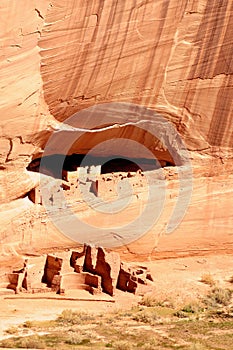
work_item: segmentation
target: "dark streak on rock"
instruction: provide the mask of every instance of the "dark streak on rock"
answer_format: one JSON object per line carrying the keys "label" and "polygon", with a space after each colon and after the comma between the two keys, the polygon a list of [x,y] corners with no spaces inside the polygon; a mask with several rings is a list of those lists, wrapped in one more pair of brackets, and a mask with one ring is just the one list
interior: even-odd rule
{"label": "dark streak on rock", "polygon": [[10,148],[7,154],[5,162],[7,163],[7,162],[11,161],[10,156],[11,153],[13,148],[13,143],[12,139],[9,139],[10,147]]}
{"label": "dark streak on rock", "polygon": [[41,13],[36,7],[35,10],[40,18],[44,20],[44,18]]}

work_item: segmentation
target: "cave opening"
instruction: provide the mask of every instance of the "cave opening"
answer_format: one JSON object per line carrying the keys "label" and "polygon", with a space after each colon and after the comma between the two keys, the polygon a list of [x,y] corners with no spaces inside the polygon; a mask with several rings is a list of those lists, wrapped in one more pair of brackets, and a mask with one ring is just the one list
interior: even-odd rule
{"label": "cave opening", "polygon": [[112,159],[105,162],[101,167],[101,174],[105,174],[119,172],[134,172],[134,173],[140,170],[143,172],[144,171],[150,171],[158,169],[160,166],[163,167],[172,165],[171,163],[164,161],[160,161],[159,164],[155,160],[142,158],[135,158],[130,160],[125,158],[118,157],[113,159]]}
{"label": "cave opening", "polygon": [[[72,172],[76,172],[80,168],[87,168],[87,175],[91,174],[92,171],[100,175],[123,172],[130,172],[135,173],[139,170],[144,171],[156,170],[160,167],[174,166],[174,159],[170,152],[173,148],[165,147],[161,141],[148,131],[135,125],[127,125],[123,127],[105,126],[102,125],[103,130],[98,131],[93,129],[80,135],[70,131],[59,131],[50,142],[51,151],[56,148],[56,153],[33,159],[27,168],[27,170],[47,175],[58,179],[65,180],[69,177]],[[63,153],[70,139],[74,141],[68,150],[69,154],[65,156]],[[111,147],[107,144],[105,143],[111,140]],[[85,119],[82,127],[86,126]]]}
{"label": "cave opening", "polygon": [[111,159],[108,157],[100,157],[88,156],[85,160],[85,165],[81,164],[84,159],[86,155],[82,154],[77,154],[67,155],[63,163],[62,171],[61,173],[60,165],[64,158],[64,155],[60,154],[54,154],[43,158],[43,165],[41,166],[41,158],[37,158],[31,161],[27,168],[28,171],[37,172],[59,179],[66,180],[67,174],[69,172],[73,172],[77,171],[79,167],[100,167],[100,174],[116,173],[121,172],[137,172],[138,170],[145,171],[149,171],[158,169],[160,167],[175,166],[171,162],[163,160],[159,160],[159,163],[152,159],[139,158],[129,159],[121,157],[115,157]]}
{"label": "cave opening", "polygon": [[[75,154],[69,155],[64,158],[64,155],[60,154],[54,154],[52,155],[43,157],[43,164],[41,164],[41,162],[42,158],[37,158],[33,159],[27,167],[26,169],[29,171],[36,172],[46,175],[51,176],[58,179],[62,179],[64,180],[66,176],[65,174],[68,172],[72,172],[77,170],[85,156],[86,155]],[[61,173],[61,168],[60,166],[63,162],[62,171]]]}

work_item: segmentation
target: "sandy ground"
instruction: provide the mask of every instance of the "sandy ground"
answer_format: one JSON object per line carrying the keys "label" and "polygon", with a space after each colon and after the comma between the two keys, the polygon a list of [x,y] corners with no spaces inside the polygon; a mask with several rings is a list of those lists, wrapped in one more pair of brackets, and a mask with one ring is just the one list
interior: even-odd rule
{"label": "sandy ground", "polygon": [[[147,293],[155,296],[161,301],[166,300],[173,301],[177,304],[183,305],[187,302],[194,300],[203,295],[208,291],[209,287],[200,281],[202,275],[209,273],[213,276],[214,280],[226,287],[232,286],[228,281],[233,274],[232,255],[224,255],[189,257],[185,258],[167,259],[146,262],[144,263],[140,262],[139,265],[148,266],[150,269],[154,278],[154,283],[147,289]],[[27,294],[0,296],[0,338],[4,338],[4,330],[13,325],[21,324],[26,321],[54,319],[65,309],[72,309],[78,311],[87,311],[93,313],[111,312],[111,311],[130,308],[140,300],[140,296],[135,296],[129,293],[118,291],[114,299],[106,295],[98,296],[93,296],[85,291],[69,291],[65,296],[74,300],[67,300],[53,293],[33,294]],[[95,299],[103,299],[98,301]]]}
{"label": "sandy ground", "polygon": [[53,293],[29,294],[12,295],[0,296],[0,339],[8,337],[3,331],[14,325],[18,325],[23,323],[26,321],[54,320],[64,309],[71,309],[74,311],[82,311],[92,313],[104,313],[122,309],[129,309],[139,301],[141,297],[126,293],[117,290],[116,296],[113,298],[105,294],[98,296],[93,296],[87,292],[82,290],[73,290],[66,293],[65,298]]}

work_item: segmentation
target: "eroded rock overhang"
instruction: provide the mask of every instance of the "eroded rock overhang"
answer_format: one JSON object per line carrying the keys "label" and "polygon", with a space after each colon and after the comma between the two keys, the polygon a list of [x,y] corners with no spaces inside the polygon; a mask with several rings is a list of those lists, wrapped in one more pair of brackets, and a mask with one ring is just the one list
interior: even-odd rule
{"label": "eroded rock overhang", "polygon": [[77,154],[90,154],[97,157],[118,156],[128,157],[136,159],[140,158],[164,160],[177,165],[183,165],[187,162],[189,157],[184,142],[174,126],[166,118],[143,106],[127,103],[110,103],[106,104],[97,105],[81,111],[75,114],[64,122],[57,124],[53,133],[46,144],[44,152],[44,156],[48,156],[54,154],[62,154],[66,155]]}

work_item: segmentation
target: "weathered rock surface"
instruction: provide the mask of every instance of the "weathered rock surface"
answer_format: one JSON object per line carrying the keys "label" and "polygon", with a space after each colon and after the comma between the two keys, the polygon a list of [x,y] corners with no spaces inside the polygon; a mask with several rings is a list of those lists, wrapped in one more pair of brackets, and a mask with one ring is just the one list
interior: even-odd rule
{"label": "weathered rock surface", "polygon": [[[221,1],[193,0],[188,2],[175,0],[155,1],[129,0],[125,1],[25,0],[23,5],[17,0],[2,0],[0,8],[1,21],[0,26],[1,59],[0,96],[1,117],[0,122],[0,229],[1,255],[3,256],[55,247],[68,247],[74,244],[63,236],[49,221],[45,213],[28,199],[27,194],[38,182],[38,178],[25,170],[31,160],[40,156],[51,133],[61,127],[60,123],[76,112],[97,104],[109,102],[127,102],[142,105],[161,114],[171,121],[181,135],[191,153],[195,165],[193,195],[190,207],[182,224],[172,236],[163,237],[163,228],[169,217],[176,195],[172,188],[168,190],[172,197],[161,221],[142,239],[128,248],[134,254],[150,254],[155,247],[158,253],[172,255],[184,252],[228,250],[232,252],[232,227],[233,223],[232,190],[233,125],[232,120],[233,95],[232,88],[232,39],[233,35],[232,2],[225,0]],[[71,148],[70,152],[85,153],[99,142],[108,138],[129,137],[151,149],[155,155],[169,161],[169,155],[150,134],[140,130],[132,122],[131,126],[116,128],[112,125],[106,130],[86,134]],[[93,113],[82,127],[101,126],[101,119],[96,120]],[[82,213],[95,223],[99,219],[85,207],[81,207]],[[134,203],[125,218],[138,210]]]}

